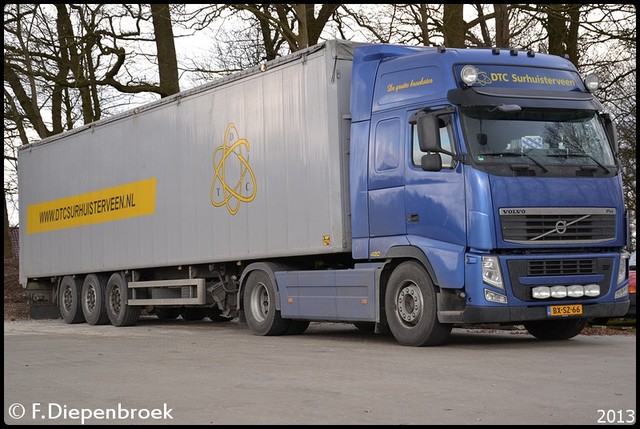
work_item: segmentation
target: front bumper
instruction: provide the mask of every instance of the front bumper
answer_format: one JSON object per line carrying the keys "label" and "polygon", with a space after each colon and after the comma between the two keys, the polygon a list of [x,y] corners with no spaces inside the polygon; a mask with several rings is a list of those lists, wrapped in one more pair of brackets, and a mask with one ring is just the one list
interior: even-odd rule
{"label": "front bumper", "polygon": [[[489,307],[467,306],[465,309],[457,311],[438,311],[438,320],[442,323],[515,323],[528,321],[545,320],[549,320],[552,318],[547,315],[547,306],[523,307]],[[577,317],[588,319],[595,318],[623,317],[627,313],[630,306],[630,300],[612,303],[592,304],[583,304],[583,314]]]}

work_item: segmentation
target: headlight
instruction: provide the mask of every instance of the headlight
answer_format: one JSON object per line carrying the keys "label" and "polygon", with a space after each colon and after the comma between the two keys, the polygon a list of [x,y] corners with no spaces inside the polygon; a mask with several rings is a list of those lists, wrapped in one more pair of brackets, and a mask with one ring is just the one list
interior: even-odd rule
{"label": "headlight", "polygon": [[483,282],[489,285],[502,289],[504,289],[499,261],[496,256],[482,256],[482,274]]}
{"label": "headlight", "polygon": [[591,92],[595,91],[599,88],[600,80],[598,75],[594,74],[587,75],[584,82],[587,89]]}
{"label": "headlight", "polygon": [[477,81],[478,77],[478,72],[476,68],[470,65],[467,65],[462,68],[460,75],[461,73],[461,78],[464,83],[468,86],[471,86]]}
{"label": "headlight", "polygon": [[617,276],[617,283],[618,285],[624,281],[627,277],[627,264],[629,256],[629,254],[625,252],[620,254],[620,258]]}

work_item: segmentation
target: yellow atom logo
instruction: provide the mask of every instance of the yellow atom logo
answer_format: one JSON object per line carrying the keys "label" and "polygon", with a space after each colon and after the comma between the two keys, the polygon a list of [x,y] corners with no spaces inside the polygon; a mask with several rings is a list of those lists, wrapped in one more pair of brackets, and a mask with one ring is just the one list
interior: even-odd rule
{"label": "yellow atom logo", "polygon": [[[238,138],[238,133],[234,124],[230,123],[227,127],[225,134],[224,144],[216,148],[213,156],[214,176],[210,191],[210,199],[213,206],[218,207],[225,205],[230,214],[235,215],[238,211],[241,202],[250,203],[256,196],[256,183],[255,176],[248,162],[249,142],[245,139]],[[232,154],[231,161],[227,160]]]}

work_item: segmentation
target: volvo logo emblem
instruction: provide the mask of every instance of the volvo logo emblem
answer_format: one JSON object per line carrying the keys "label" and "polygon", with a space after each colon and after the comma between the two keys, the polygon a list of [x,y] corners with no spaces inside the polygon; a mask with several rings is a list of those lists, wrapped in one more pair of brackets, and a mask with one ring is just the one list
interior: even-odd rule
{"label": "volvo logo emblem", "polygon": [[564,234],[567,230],[567,222],[562,220],[555,223],[555,231],[560,235]]}

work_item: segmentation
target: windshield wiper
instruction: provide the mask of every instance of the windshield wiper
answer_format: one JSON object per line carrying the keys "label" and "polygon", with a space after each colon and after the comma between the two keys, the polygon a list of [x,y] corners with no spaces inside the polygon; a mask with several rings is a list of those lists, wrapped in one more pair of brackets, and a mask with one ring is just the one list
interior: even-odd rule
{"label": "windshield wiper", "polygon": [[608,173],[610,173],[610,170],[604,165],[595,158],[592,156],[586,153],[564,153],[560,154],[550,154],[546,156],[553,157],[562,157],[566,158],[573,157],[582,157],[591,159],[593,162],[603,169]]}
{"label": "windshield wiper", "polygon": [[542,169],[545,173],[549,171],[543,164],[539,162],[531,156],[525,153],[519,152],[498,152],[494,153],[482,153],[478,155],[486,156],[507,157],[525,157],[529,159]]}

